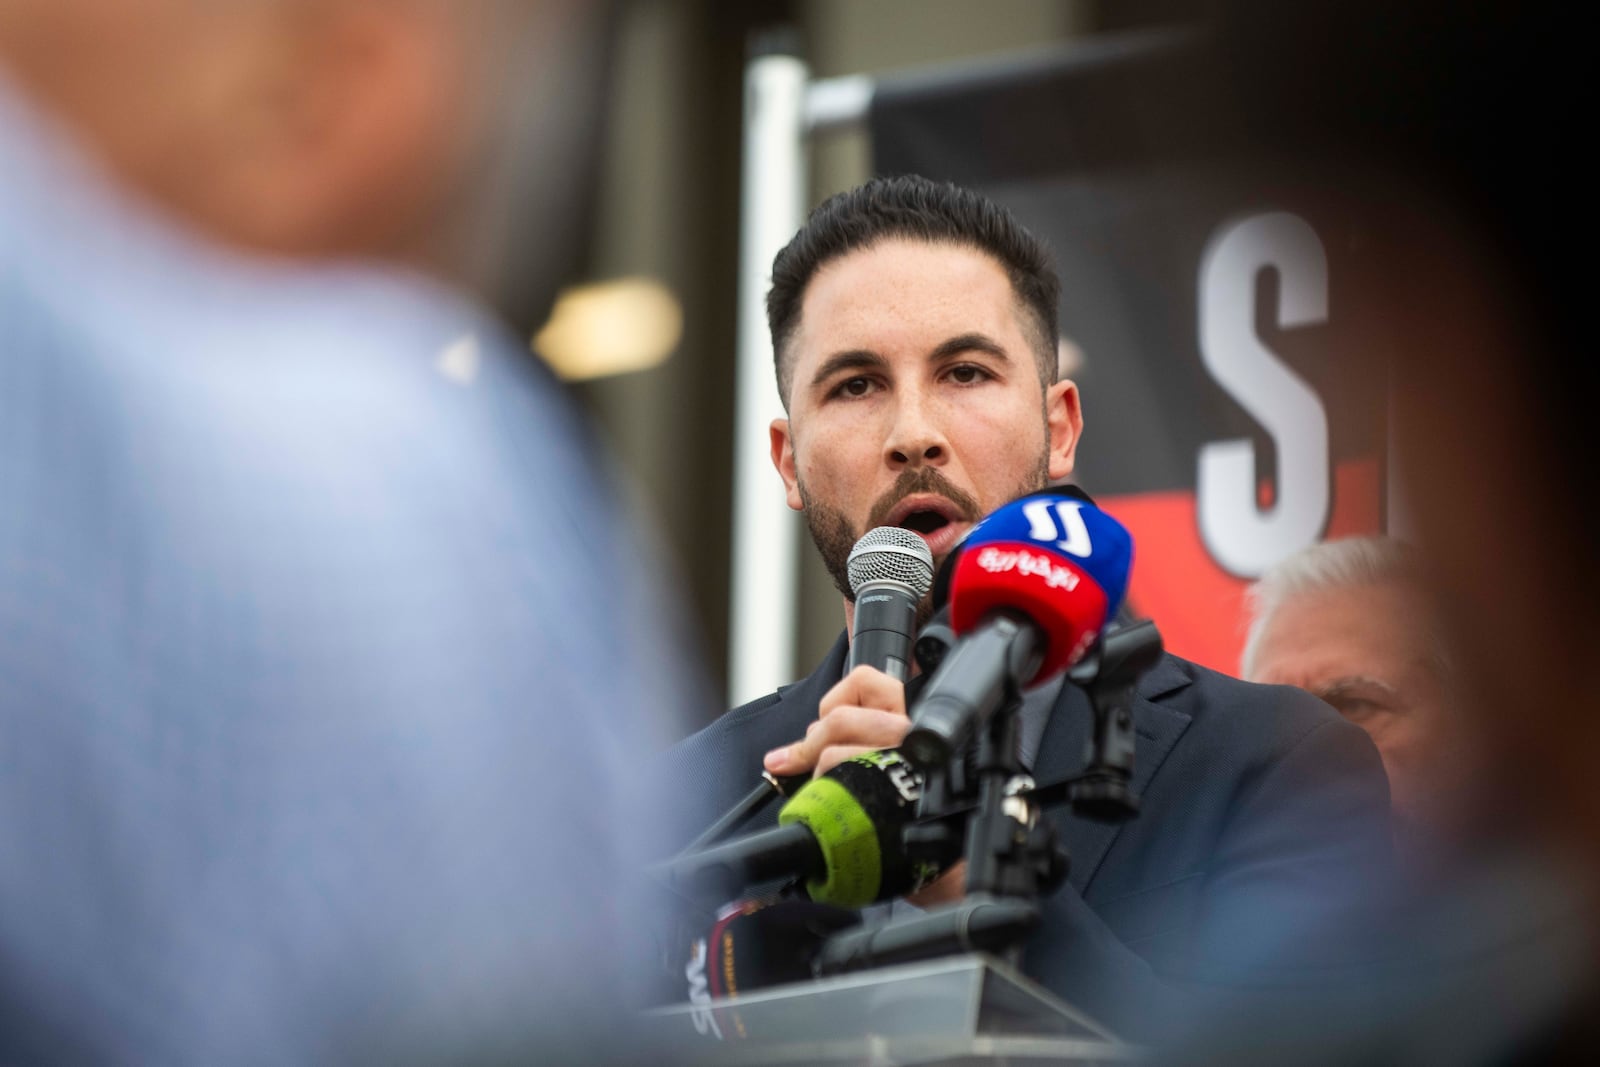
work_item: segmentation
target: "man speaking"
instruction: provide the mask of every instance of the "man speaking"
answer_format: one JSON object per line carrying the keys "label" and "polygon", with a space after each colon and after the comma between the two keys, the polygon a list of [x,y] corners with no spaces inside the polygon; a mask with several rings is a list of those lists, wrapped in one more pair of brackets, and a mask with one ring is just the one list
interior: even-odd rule
{"label": "man speaking", "polygon": [[[821,774],[855,754],[898,745],[910,727],[902,683],[866,665],[845,672],[854,609],[846,567],[853,543],[873,527],[898,526],[919,535],[939,564],[979,519],[1019,495],[1071,475],[1083,425],[1077,386],[1056,376],[1058,283],[1047,249],[1001,208],[972,192],[914,177],[878,179],[824,202],[774,262],[768,308],[779,389],[788,415],[771,426],[771,455],[792,508],[801,512],[844,600],[845,633],[809,677],[731,712],[671,750],[667,767],[677,783],[697,782],[693,817],[702,828],[746,794],[763,769],[775,775]],[[1138,748],[1133,787],[1142,800],[1139,818],[1115,827],[1049,812],[1071,861],[1068,883],[1040,901],[1042,921],[1024,946],[1023,971],[1130,1039],[1148,1036],[1197,996],[1263,984],[1297,985],[1332,962],[1325,954],[1283,954],[1285,946],[1336,920],[1389,871],[1387,793],[1379,758],[1364,733],[1303,692],[1244,684],[1168,655],[1145,674],[1133,705]],[[1080,771],[1093,718],[1085,694],[1059,677],[1023,694],[1018,754],[1041,783]],[[960,897],[964,870],[958,865],[913,900],[924,907]]]}

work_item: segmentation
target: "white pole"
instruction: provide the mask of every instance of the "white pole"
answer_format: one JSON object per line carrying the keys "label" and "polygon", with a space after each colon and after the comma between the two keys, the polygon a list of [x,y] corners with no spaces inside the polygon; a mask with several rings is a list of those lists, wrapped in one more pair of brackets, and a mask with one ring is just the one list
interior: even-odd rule
{"label": "white pole", "polygon": [[807,90],[803,119],[808,135],[861,129],[865,124],[875,89],[874,79],[868,75],[851,75],[812,81]]}
{"label": "white pole", "polygon": [[764,307],[772,260],[803,223],[806,164],[803,119],[808,71],[801,59],[786,55],[763,55],[752,60],[746,70],[737,339],[736,405],[733,446],[734,474],[728,697],[733,706],[747,702],[793,680],[797,622],[799,520],[784,504],[781,484],[769,461],[768,424],[782,413]]}

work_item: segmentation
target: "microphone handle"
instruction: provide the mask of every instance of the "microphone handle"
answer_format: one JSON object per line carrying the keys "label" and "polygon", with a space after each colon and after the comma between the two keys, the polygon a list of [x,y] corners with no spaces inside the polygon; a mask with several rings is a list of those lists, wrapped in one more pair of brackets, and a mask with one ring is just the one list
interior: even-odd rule
{"label": "microphone handle", "polygon": [[874,629],[854,634],[847,670],[863,664],[871,666],[904,683],[909,676],[909,661],[912,645],[904,633],[881,629]]}
{"label": "microphone handle", "polygon": [[795,791],[811,779],[809,772],[785,776],[775,776],[763,770],[760,782],[744,797],[713,823],[682,850],[680,855],[696,852],[708,847],[745,823],[774,798],[792,796]]}
{"label": "microphone handle", "polygon": [[878,580],[862,584],[856,591],[853,625],[847,671],[863,664],[879,670],[902,682],[909,678],[916,619],[917,598],[908,586],[893,580]]}
{"label": "microphone handle", "polygon": [[821,846],[812,830],[802,823],[795,822],[705,849],[684,853],[655,869],[655,873],[680,892],[691,896],[728,898],[759,884],[789,877],[812,878],[826,873],[826,860]]}

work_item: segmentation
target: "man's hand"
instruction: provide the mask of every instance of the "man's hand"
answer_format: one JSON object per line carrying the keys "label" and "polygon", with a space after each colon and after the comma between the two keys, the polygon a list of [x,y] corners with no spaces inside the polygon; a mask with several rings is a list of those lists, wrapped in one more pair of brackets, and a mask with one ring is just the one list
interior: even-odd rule
{"label": "man's hand", "polygon": [[[860,753],[898,746],[911,727],[905,706],[904,684],[869,666],[858,666],[827,692],[819,704],[819,719],[808,726],[805,738],[765,754],[764,767],[775,775],[794,775],[810,770],[815,779],[843,761]],[[932,884],[910,897],[912,903],[925,908],[962,899],[966,863],[964,859]]]}
{"label": "man's hand", "polygon": [[909,731],[910,723],[905,707],[904,684],[869,666],[858,666],[827,692],[819,704],[819,718],[808,726],[805,738],[765,754],[764,767],[775,775],[791,775],[810,771],[817,778],[847,758],[863,753],[897,746]]}

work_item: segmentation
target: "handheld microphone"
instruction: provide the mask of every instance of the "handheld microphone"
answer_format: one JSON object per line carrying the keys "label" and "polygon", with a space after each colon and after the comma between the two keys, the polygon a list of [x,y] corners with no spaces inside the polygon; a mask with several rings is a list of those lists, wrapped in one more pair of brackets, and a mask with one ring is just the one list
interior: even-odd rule
{"label": "handheld microphone", "polygon": [[928,684],[913,715],[913,724],[900,749],[920,772],[941,768],[966,747],[976,730],[1016,691],[1047,679],[1076,663],[1094,644],[1124,597],[1132,560],[1132,538],[1122,526],[1073,489],[1053,488],[1024,496],[992,513],[972,529],[955,558],[947,562],[949,624],[959,639]]}
{"label": "handheld microphone", "polygon": [[932,585],[934,573],[932,555],[924,539],[912,532],[895,527],[883,526],[868,531],[853,547],[848,558],[848,575],[854,599],[854,620],[847,670],[864,664],[875,668],[904,683],[908,679],[917,607]]}
{"label": "handheld microphone", "polygon": [[[847,671],[865,663],[905,683],[908,678],[918,604],[931,587],[934,574],[932,557],[925,540],[910,531],[888,526],[872,529],[854,544],[848,560],[848,575],[855,601],[854,619]],[[812,779],[809,773],[779,776],[764,771],[752,790],[683,849],[686,853],[699,851],[736,829],[777,796],[791,796]]]}
{"label": "handheld microphone", "polygon": [[815,902],[853,908],[913,892],[934,880],[941,872],[936,864],[909,858],[903,848],[902,831],[915,815],[921,785],[913,769],[897,750],[854,756],[800,789],[779,812],[779,827],[681,856],[658,867],[655,872],[671,885],[689,894],[727,899],[751,886],[781,878],[804,878],[808,896]]}

